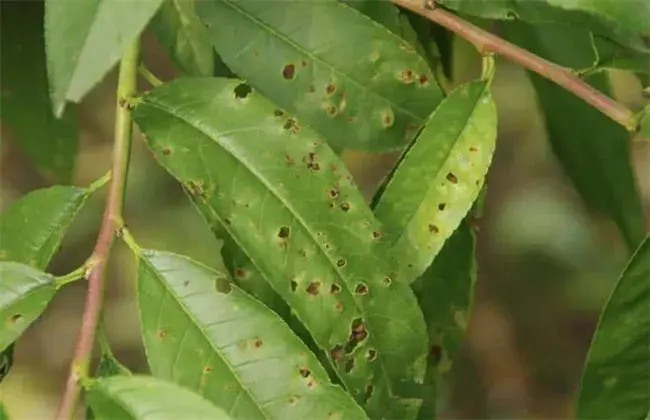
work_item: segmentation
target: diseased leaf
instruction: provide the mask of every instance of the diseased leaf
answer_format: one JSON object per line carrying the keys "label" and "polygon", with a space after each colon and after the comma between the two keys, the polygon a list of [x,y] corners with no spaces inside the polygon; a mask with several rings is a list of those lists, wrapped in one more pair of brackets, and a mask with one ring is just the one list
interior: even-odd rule
{"label": "diseased leaf", "polygon": [[71,108],[60,121],[54,117],[50,103],[47,76],[45,66],[45,48],[43,36],[43,1],[2,1],[0,11],[2,30],[0,50],[2,65],[0,76],[1,119],[4,126],[10,129],[11,137],[33,163],[37,170],[52,181],[60,183],[69,183],[71,179],[78,142],[78,135],[75,118]]}
{"label": "diseased leaf", "polygon": [[340,161],[316,133],[274,107],[257,93],[234,81],[221,79],[181,80],[147,93],[134,111],[134,117],[159,163],[190,190],[196,198],[203,201],[265,278],[290,306],[321,348],[325,350],[349,390],[371,415],[398,418],[414,417],[420,400],[399,398],[402,383],[422,380],[426,350],[425,325],[413,294],[406,283],[394,281],[381,228]]}
{"label": "diseased leaf", "polygon": [[15,202],[0,214],[0,260],[9,260],[24,263],[38,269],[44,270],[59,247],[63,236],[78,212],[83,206],[91,193],[97,188],[102,185],[104,180],[88,188],[81,188],[65,186],[55,186],[45,189],[33,191]]}
{"label": "diseased leaf", "polygon": [[94,0],[90,1],[46,0],[45,17],[45,26],[47,70],[50,83],[51,97],[55,115],[62,116],[66,101],[79,102],[86,93],[103,78],[131,43],[141,32],[164,0]]}
{"label": "diseased leaf", "polygon": [[3,351],[14,342],[43,311],[56,291],[56,287],[52,276],[20,263],[12,262],[0,262],[0,351]]}
{"label": "diseased leaf", "polygon": [[[539,101],[545,115],[549,139],[554,152],[564,170],[585,202],[613,219],[617,225],[630,250],[634,250],[644,236],[644,220],[642,207],[635,183],[629,158],[629,135],[626,130],[577,97],[540,76],[529,74],[536,89]],[[552,61],[567,65],[583,63],[589,61],[589,54],[584,48],[590,40],[567,26],[547,26],[541,30],[522,24],[512,24],[504,26],[506,36],[523,47]],[[600,73],[586,79],[592,86],[608,94],[610,89],[607,74]]]}
{"label": "diseased leaf", "polygon": [[215,49],[230,68],[278,106],[294,114],[326,138],[334,146],[360,150],[383,151],[399,149],[407,145],[427,116],[440,102],[442,94],[425,62],[408,43],[346,4],[333,0],[313,2],[207,0],[196,3],[200,17],[206,24]]}
{"label": "diseased leaf", "polygon": [[647,236],[637,249],[617,283],[600,317],[587,357],[581,382],[581,387],[577,402],[576,419],[647,419],[650,414],[650,400],[647,393],[650,388],[650,318],[648,309],[650,305],[650,236]]}
{"label": "diseased leaf", "polygon": [[650,47],[644,39],[650,32],[650,3],[645,1],[593,0],[549,0],[529,1],[525,0],[505,1],[483,0],[437,0],[441,5],[466,14],[492,19],[515,19],[531,23],[558,23],[590,31],[601,36],[613,39],[621,45],[641,51],[650,52]]}
{"label": "diseased leaf", "polygon": [[223,275],[185,257],[170,253],[144,250],[139,252],[138,296],[143,334],[149,365],[154,376],[172,380],[195,391],[222,407],[228,407],[228,415],[238,419],[271,418],[302,419],[307,417],[326,418],[336,408],[339,418],[365,418],[363,411],[341,388],[330,384],[327,374],[313,355],[278,316],[236,287]]}
{"label": "diseased leaf", "polygon": [[212,76],[214,69],[214,52],[204,27],[195,12],[194,7],[194,0],[169,0],[164,2],[160,9],[151,22],[151,28],[161,43],[167,50],[172,59],[184,73],[194,76]]}
{"label": "diseased leaf", "polygon": [[442,247],[445,241],[459,225],[477,198],[491,161],[496,139],[497,112],[486,82],[473,82],[455,89],[433,113],[415,142],[402,158],[375,204],[375,215],[383,223],[400,267],[400,275],[404,276],[406,281],[413,281],[426,270]]}
{"label": "diseased leaf", "polygon": [[116,376],[94,380],[86,387],[85,398],[95,414],[95,419],[106,420],[168,420],[174,420],[183,418],[201,420],[229,420],[230,418],[222,409],[212,404],[195,393],[171,383],[151,377],[138,375],[136,376]]}

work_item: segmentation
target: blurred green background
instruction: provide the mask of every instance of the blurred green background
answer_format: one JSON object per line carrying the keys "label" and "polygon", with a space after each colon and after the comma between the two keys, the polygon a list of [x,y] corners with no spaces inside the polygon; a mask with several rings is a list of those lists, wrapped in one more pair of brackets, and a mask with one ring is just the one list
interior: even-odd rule
{"label": "blurred green background", "polygon": [[[454,367],[447,402],[442,408],[443,418],[569,418],[584,356],[599,312],[628,256],[614,223],[585,207],[558,166],[550,150],[532,86],[523,70],[499,59],[493,92],[499,108],[499,134],[497,150],[488,180],[488,194],[478,236],[479,273],[474,311],[463,353]],[[13,419],[40,419],[54,416],[80,322],[86,284],[79,282],[66,287],[16,345],[14,369],[0,386],[0,398]],[[173,179],[158,167],[136,133],[129,179],[125,222],[144,246],[185,253],[212,266],[220,265],[219,246]],[[118,358],[135,371],[146,371],[138,326],[136,305],[133,299],[135,264],[123,245],[118,242],[111,257],[105,316],[107,333]],[[115,70],[75,109],[81,132],[81,142],[73,183],[84,186],[108,172],[110,165],[114,111]],[[49,180],[40,176],[12,140],[11,132],[2,126],[0,182],[2,210],[29,190],[50,186]],[[49,270],[55,274],[64,274],[81,265],[90,254],[95,241],[106,190],[92,199],[75,223]],[[393,164],[397,155],[366,155],[345,150],[343,158],[368,198]],[[650,213],[650,142],[635,142],[631,148],[631,156],[646,215]],[[475,51],[462,41],[455,41],[453,70],[455,85],[478,75],[481,67]],[[145,61],[153,72],[166,81],[178,75],[151,34],[144,34]],[[618,72],[611,74],[617,98],[635,110],[643,105],[640,82],[630,74]],[[142,81],[141,89],[150,88]]]}

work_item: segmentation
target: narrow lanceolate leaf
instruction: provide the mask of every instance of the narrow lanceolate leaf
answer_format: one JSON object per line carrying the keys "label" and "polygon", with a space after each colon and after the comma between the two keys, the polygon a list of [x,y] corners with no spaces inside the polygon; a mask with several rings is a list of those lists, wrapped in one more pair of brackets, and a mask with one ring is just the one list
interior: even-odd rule
{"label": "narrow lanceolate leaf", "polygon": [[14,342],[43,311],[55,293],[56,287],[52,276],[20,263],[12,262],[0,262],[0,351],[3,351]]}
{"label": "narrow lanceolate leaf", "polygon": [[39,269],[44,270],[57,250],[66,231],[71,224],[75,216],[85,203],[91,193],[104,182],[100,182],[88,188],[82,188],[63,186],[56,186],[31,192],[14,203],[0,214],[0,260],[9,260],[24,263]]}
{"label": "narrow lanceolate leaf", "polygon": [[68,183],[71,179],[78,142],[78,133],[73,113],[69,110],[62,119],[58,120],[54,117],[50,103],[47,76],[45,66],[45,46],[43,36],[43,3],[39,1],[5,1],[0,3],[2,32],[0,51],[2,64],[0,75],[1,120],[4,127],[9,129],[10,136],[30,159],[40,173],[57,183]]}
{"label": "narrow lanceolate leaf", "polygon": [[171,383],[151,377],[143,376],[115,376],[108,378],[102,378],[91,382],[86,388],[85,397],[97,420],[147,420],[200,419],[229,420],[230,418],[223,409],[219,408],[200,396],[188,390]]}
{"label": "narrow lanceolate leaf", "polygon": [[105,76],[127,48],[140,33],[164,0],[100,0],[88,1],[46,0],[45,27],[47,68],[50,84],[51,98],[55,114],[59,117],[63,112],[66,101],[79,102],[86,93]]}
{"label": "narrow lanceolate leaf", "polygon": [[615,287],[600,317],[587,357],[577,403],[576,418],[583,419],[647,419],[650,415],[650,345],[650,264],[650,237],[646,237],[634,254]]}
{"label": "narrow lanceolate leaf", "polygon": [[206,24],[215,49],[230,68],[278,106],[295,114],[335,146],[370,151],[384,151],[402,148],[414,137],[423,121],[441,100],[442,94],[425,62],[409,44],[387,29],[346,4],[333,0],[302,2],[245,0],[207,0],[196,3],[200,17]]}
{"label": "narrow lanceolate leaf", "polygon": [[185,74],[196,76],[212,76],[214,68],[214,51],[205,30],[194,9],[194,0],[167,0],[162,6],[151,22],[151,28],[160,42],[167,50],[171,58]]}
{"label": "narrow lanceolate leaf", "polygon": [[181,80],[153,90],[144,96],[134,112],[134,117],[158,161],[199,199],[203,201],[265,278],[290,306],[321,348],[327,353],[347,387],[372,416],[407,418],[416,411],[420,401],[400,398],[400,383],[422,380],[426,350],[426,329],[417,303],[408,285],[394,279],[381,228],[338,158],[316,133],[283,113],[256,92],[251,93],[235,81],[220,79]]}
{"label": "narrow lanceolate leaf", "polygon": [[[637,191],[629,157],[629,132],[572,94],[539,76],[530,74],[545,115],[549,139],[553,150],[564,170],[585,202],[614,220],[630,250],[634,250],[644,237],[644,221],[642,205]],[[591,41],[585,33],[560,25],[546,26],[542,30],[523,24],[512,23],[504,27],[506,36],[528,50],[554,62],[571,66],[588,63],[591,55],[587,49]],[[592,86],[609,95],[610,89],[607,73],[598,73],[586,79]]]}
{"label": "narrow lanceolate leaf", "polygon": [[375,205],[375,214],[385,226],[397,259],[401,263],[400,272],[408,281],[412,281],[426,270],[442,247],[445,241],[459,225],[478,196],[491,161],[495,146],[497,119],[496,108],[491,96],[488,85],[484,82],[472,82],[453,91],[433,113],[415,142],[402,158]]}
{"label": "narrow lanceolate leaf", "polygon": [[330,384],[328,375],[311,352],[278,316],[263,305],[230,283],[225,276],[185,257],[169,253],[136,249],[139,256],[138,295],[143,336],[150,368],[155,376],[171,380],[195,391],[225,409],[235,419],[268,419],[341,418],[360,419],[365,418],[363,411],[340,387]]}

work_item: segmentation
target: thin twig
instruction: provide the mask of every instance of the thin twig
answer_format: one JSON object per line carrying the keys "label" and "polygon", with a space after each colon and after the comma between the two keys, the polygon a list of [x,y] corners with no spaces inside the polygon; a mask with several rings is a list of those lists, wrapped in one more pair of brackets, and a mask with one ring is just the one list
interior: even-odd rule
{"label": "thin twig", "polygon": [[98,323],[101,311],[105,284],[105,268],[116,231],[122,224],[122,212],[129,159],[132,130],[132,116],[127,100],[136,94],[136,83],[140,49],[140,42],[137,38],[121,58],[117,92],[117,100],[112,175],[110,187],[95,249],[88,261],[93,263],[87,275],[88,281],[88,288],[82,320],[74,355],[61,404],[56,420],[69,420],[73,415],[80,391],[79,381],[87,377]]}
{"label": "thin twig", "polygon": [[390,1],[448,29],[469,42],[475,46],[481,54],[494,53],[502,56],[546,78],[579,97],[628,130],[632,132],[636,131],[638,127],[638,119],[635,113],[620,103],[610,98],[588,84],[575,75],[571,70],[548,61],[525,50],[460,18],[452,13],[430,3],[426,4],[421,0],[390,0]]}
{"label": "thin twig", "polygon": [[163,82],[154,75],[144,64],[140,64],[139,68],[138,70],[140,74],[151,86],[156,87],[157,87],[163,84]]}

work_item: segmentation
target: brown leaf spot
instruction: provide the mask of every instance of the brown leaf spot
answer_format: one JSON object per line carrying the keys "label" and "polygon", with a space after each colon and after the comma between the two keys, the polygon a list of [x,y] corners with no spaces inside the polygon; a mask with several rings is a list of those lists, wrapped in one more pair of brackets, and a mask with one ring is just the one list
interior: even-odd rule
{"label": "brown leaf spot", "polygon": [[392,126],[394,122],[394,115],[391,109],[385,111],[382,117],[382,124],[384,128],[388,128]]}
{"label": "brown leaf spot", "polygon": [[257,340],[256,338],[254,342],[254,346],[255,348],[259,348],[261,347],[263,343],[261,339],[257,338]]}
{"label": "brown leaf spot", "polygon": [[279,117],[283,116],[284,114],[284,112],[280,109],[275,109],[274,112],[274,116]]}
{"label": "brown leaf spot", "polygon": [[309,369],[305,367],[301,367],[299,370],[300,375],[304,378],[306,378],[311,375],[311,373]]}
{"label": "brown leaf spot", "polygon": [[446,177],[447,180],[453,184],[457,184],[458,183],[458,179],[453,173],[449,172]]}
{"label": "brown leaf spot", "polygon": [[297,123],[296,120],[292,119],[293,118],[288,118],[285,122],[283,126],[284,129],[287,130],[292,130]]}
{"label": "brown leaf spot", "polygon": [[316,89],[314,85],[312,85],[314,84],[310,85],[308,89],[309,93],[311,93],[315,92]]}
{"label": "brown leaf spot", "polygon": [[158,329],[157,333],[157,337],[160,339],[163,339],[167,334],[167,332],[163,329]]}
{"label": "brown leaf spot", "polygon": [[339,312],[342,312],[343,310],[343,303],[339,301],[335,306],[335,310]]}
{"label": "brown leaf spot", "polygon": [[335,92],[336,88],[332,83],[329,83],[326,88],[326,93],[329,95],[333,94]]}
{"label": "brown leaf spot", "polygon": [[294,78],[295,74],[295,66],[292,64],[287,64],[283,69],[282,74],[285,80],[291,80]]}
{"label": "brown leaf spot", "polygon": [[350,209],[350,204],[347,202],[341,203],[339,207],[345,212],[349,211]]}
{"label": "brown leaf spot", "polygon": [[308,63],[307,61],[303,59],[301,62],[302,67],[307,67]]}
{"label": "brown leaf spot", "polygon": [[353,320],[351,327],[351,331],[350,340],[355,340],[359,342],[364,340],[368,334],[365,328],[365,325],[362,318],[357,318]]}
{"label": "brown leaf spot", "polygon": [[414,80],[413,75],[413,71],[410,69],[406,69],[400,73],[400,78],[402,81],[403,82],[407,84],[412,83]]}
{"label": "brown leaf spot", "polygon": [[433,224],[429,224],[428,227],[429,232],[432,233],[437,233],[439,232],[439,228],[435,225]]}
{"label": "brown leaf spot", "polygon": [[21,314],[18,313],[13,315],[9,318],[9,322],[14,324],[20,322],[22,319],[22,314]]}
{"label": "brown leaf spot", "polygon": [[469,146],[469,151],[472,152],[476,152],[479,150],[475,147],[471,146],[470,148]]}
{"label": "brown leaf spot", "polygon": [[289,155],[287,154],[285,154],[285,162],[288,167],[290,167],[294,165],[295,163],[294,159]]}
{"label": "brown leaf spot", "polygon": [[383,281],[384,285],[389,286],[392,284],[392,279],[390,277],[387,277],[383,278]]}
{"label": "brown leaf spot", "polygon": [[171,153],[171,149],[169,148],[166,148],[162,149],[162,154],[166,156],[170,155]]}
{"label": "brown leaf spot", "polygon": [[382,235],[382,233],[378,231],[373,231],[372,234],[373,238],[376,239],[380,238]]}
{"label": "brown leaf spot", "polygon": [[367,286],[363,283],[358,283],[355,288],[355,293],[360,295],[364,295],[368,294],[369,290]]}
{"label": "brown leaf spot", "polygon": [[327,107],[326,111],[329,116],[333,116],[336,115],[337,111],[336,107],[332,105],[332,106]]}
{"label": "brown leaf spot", "polygon": [[310,282],[306,289],[307,293],[313,296],[317,296],[319,294],[321,283],[320,281],[313,281],[311,282]]}
{"label": "brown leaf spot", "polygon": [[340,345],[336,345],[331,349],[330,350],[330,354],[333,360],[336,361],[340,361],[344,356],[344,348]]}
{"label": "brown leaf spot", "polygon": [[307,167],[312,170],[314,171],[318,171],[320,170],[320,166],[318,162],[316,160],[316,153],[312,152],[310,152],[307,157],[306,162],[307,160]]}
{"label": "brown leaf spot", "polygon": [[329,192],[330,197],[335,198],[339,195],[338,191],[335,189],[331,189]]}
{"label": "brown leaf spot", "polygon": [[443,211],[446,207],[446,203],[441,203],[438,205],[438,209],[441,211]]}
{"label": "brown leaf spot", "polygon": [[419,78],[419,84],[423,86],[427,84],[429,80],[427,75],[421,75]]}
{"label": "brown leaf spot", "polygon": [[203,370],[203,373],[206,374],[210,373],[212,371],[212,367],[208,366],[205,366]]}
{"label": "brown leaf spot", "polygon": [[234,274],[236,278],[242,279],[246,276],[246,272],[243,268],[237,267],[236,269],[235,267]]}

